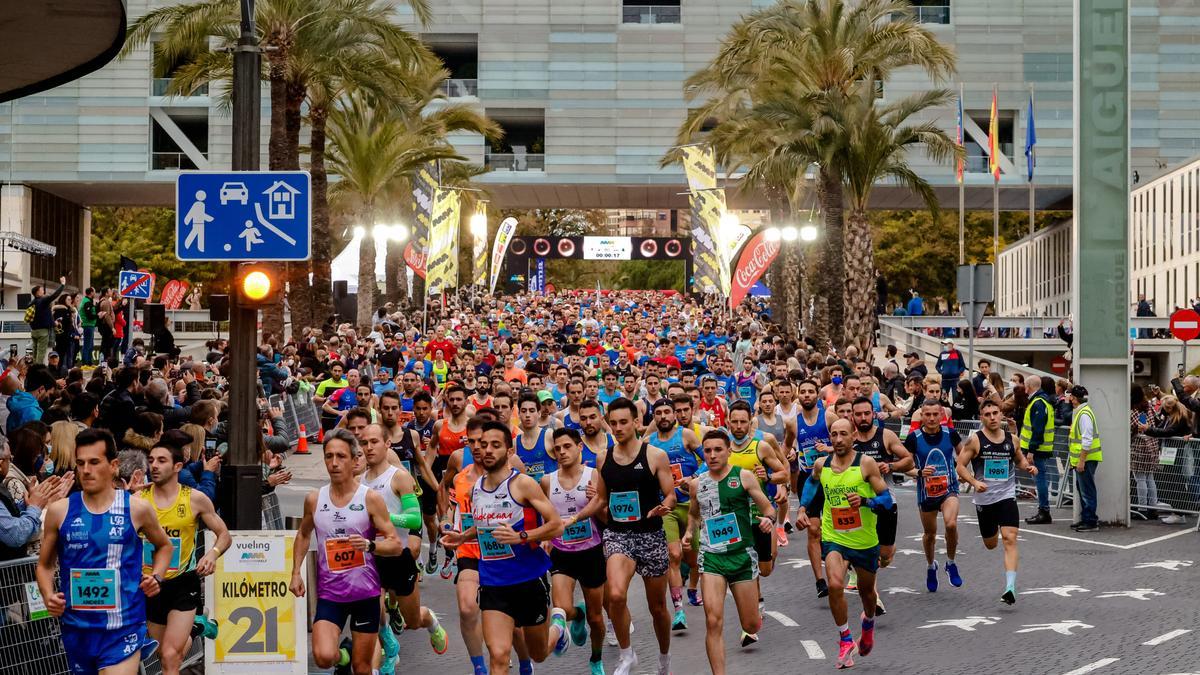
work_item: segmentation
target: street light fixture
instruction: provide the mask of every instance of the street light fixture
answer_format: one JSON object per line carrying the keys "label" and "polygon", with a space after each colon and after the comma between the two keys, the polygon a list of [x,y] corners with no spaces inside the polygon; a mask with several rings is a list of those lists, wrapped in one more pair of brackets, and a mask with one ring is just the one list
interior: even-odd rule
{"label": "street light fixture", "polygon": [[477,240],[487,238],[487,216],[482,213],[476,213],[470,217],[470,229],[472,236]]}
{"label": "street light fixture", "polygon": [[406,241],[409,237],[409,232],[407,227],[402,224],[396,224],[391,226],[390,231],[390,238],[394,241],[401,242]]}
{"label": "street light fixture", "polygon": [[799,237],[802,241],[811,242],[816,240],[818,236],[818,230],[816,226],[810,224],[804,226],[799,229]]}
{"label": "street light fixture", "polygon": [[799,235],[797,228],[793,225],[782,227],[781,234],[782,240],[786,242],[795,242]]}
{"label": "street light fixture", "polygon": [[777,242],[781,240],[782,236],[781,228],[775,227],[767,227],[764,232],[764,239],[769,242]]}

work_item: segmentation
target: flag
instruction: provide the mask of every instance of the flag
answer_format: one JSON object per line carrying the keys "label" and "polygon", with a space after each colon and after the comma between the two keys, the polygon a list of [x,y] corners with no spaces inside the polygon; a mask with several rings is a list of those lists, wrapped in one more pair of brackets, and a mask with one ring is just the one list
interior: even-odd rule
{"label": "flag", "polygon": [[428,162],[420,167],[412,176],[412,198],[411,207],[415,216],[412,233],[412,240],[406,248],[405,263],[419,276],[425,279],[425,267],[429,252],[429,242],[435,190],[438,184],[439,168],[437,162]]}
{"label": "flag", "polygon": [[995,181],[999,181],[1001,172],[999,161],[999,155],[1000,151],[999,142],[997,101],[997,94],[994,87],[990,113],[988,141],[989,145],[989,169],[993,176]]}
{"label": "flag", "polygon": [[1029,98],[1027,118],[1027,129],[1025,147],[1025,154],[1027,158],[1027,172],[1028,180],[1032,183],[1034,175],[1034,170],[1036,163],[1035,147],[1037,140],[1034,116],[1033,94],[1031,90]]}
{"label": "flag", "polygon": [[494,293],[508,247],[517,228],[518,222],[516,218],[509,217],[501,221],[495,238],[493,242],[491,262],[491,271],[489,285],[490,293]]}
{"label": "flag", "polygon": [[690,191],[691,219],[691,231],[695,249],[695,290],[701,293],[717,293],[727,296],[729,292],[729,260],[731,256],[726,251],[720,229],[720,219],[725,211],[724,190],[716,189],[716,174],[715,159],[711,148],[695,145],[680,147]]}
{"label": "flag", "polygon": [[732,274],[732,286],[729,300],[731,308],[736,308],[749,291],[760,279],[779,253],[782,244],[777,240],[772,242],[766,238],[765,231],[760,231],[746,243],[737,254],[736,261]]}
{"label": "flag", "polygon": [[426,295],[434,295],[445,292],[446,289],[457,286],[457,251],[456,244],[460,223],[460,193],[455,190],[436,188],[434,194],[429,241],[430,245],[426,273]]}
{"label": "flag", "polygon": [[486,283],[488,278],[487,255],[488,242],[486,220],[487,202],[480,200],[477,204],[477,214],[484,217],[484,226],[482,236],[477,236],[476,232],[472,231],[473,239],[473,284],[480,288]]}
{"label": "flag", "polygon": [[[957,114],[957,128],[956,143],[961,153],[965,153],[964,146],[963,103],[961,91],[958,99]],[[959,185],[963,184],[964,178],[964,172],[965,154],[960,154],[956,161],[956,178]]]}

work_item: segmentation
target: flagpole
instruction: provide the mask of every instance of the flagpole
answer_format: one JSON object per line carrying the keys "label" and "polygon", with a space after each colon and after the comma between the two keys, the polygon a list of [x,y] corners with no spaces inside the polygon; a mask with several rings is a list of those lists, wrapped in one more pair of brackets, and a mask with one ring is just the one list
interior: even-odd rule
{"label": "flagpole", "polygon": [[[965,178],[961,170],[962,163],[966,159],[958,159],[956,165],[958,188],[959,265],[965,264]],[[960,147],[960,151],[965,151],[965,142],[962,116],[963,104],[963,85],[960,81],[959,104],[959,119],[958,140]]]}
{"label": "flagpole", "polygon": [[[1035,187],[1032,169],[1029,173],[1029,233],[1031,240],[1035,229]],[[1029,117],[1027,124],[1032,128],[1034,124],[1033,114],[1034,108],[1034,88],[1032,82],[1030,85],[1030,98]],[[1031,145],[1028,150],[1030,154],[1029,158],[1030,170],[1035,162],[1035,151]]]}
{"label": "flagpole", "polygon": [[[992,260],[993,264],[998,264],[999,214],[999,192],[998,188],[999,182],[999,177],[996,171],[993,171],[994,186],[993,187],[993,256]],[[993,109],[992,113],[994,118],[998,117],[997,85],[993,83]],[[1000,153],[1000,145],[998,137],[991,142],[993,152]],[[998,157],[993,157],[992,161],[997,167],[999,164]],[[998,128],[998,122],[995,126]]]}

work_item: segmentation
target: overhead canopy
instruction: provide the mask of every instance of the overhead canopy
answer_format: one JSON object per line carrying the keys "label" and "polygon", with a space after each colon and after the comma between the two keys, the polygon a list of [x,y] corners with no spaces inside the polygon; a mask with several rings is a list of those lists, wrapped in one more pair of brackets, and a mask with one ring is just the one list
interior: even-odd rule
{"label": "overhead canopy", "polygon": [[0,29],[0,103],[44,91],[82,77],[102,67],[115,57],[124,42],[126,30],[126,13],[125,0],[58,0],[47,2],[29,0],[5,2]]}

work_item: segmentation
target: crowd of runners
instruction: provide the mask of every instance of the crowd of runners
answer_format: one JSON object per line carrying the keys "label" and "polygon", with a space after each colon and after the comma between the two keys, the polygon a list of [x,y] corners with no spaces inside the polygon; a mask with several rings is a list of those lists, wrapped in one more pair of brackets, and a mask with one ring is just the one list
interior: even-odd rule
{"label": "crowd of runners", "polygon": [[[745,304],[734,312],[678,294],[627,292],[515,296],[456,301],[427,320],[383,307],[366,335],[336,322],[260,348],[261,387],[309,391],[324,415],[323,459],[329,482],[305,497],[291,592],[317,596],[310,651],[317,667],[361,675],[402,670],[401,643],[421,633],[454,671],[465,653],[476,673],[533,672],[534,664],[583,648],[590,673],[628,675],[647,660],[660,675],[671,672],[672,640],[702,615],[711,672],[726,673],[725,596],[731,594],[744,648],[758,641],[768,596],[760,590],[783,546],[797,547],[811,563],[811,597],[828,602],[837,643],[837,667],[846,669],[875,649],[874,626],[887,612],[876,592],[876,576],[894,560],[898,529],[923,534],[927,592],[966,584],[958,563],[960,487],[970,486],[981,538],[988,549],[1003,546],[1005,577],[974,586],[1009,606],[1017,600],[1017,471],[1038,472],[1019,437],[1022,420],[1003,410],[992,391],[968,389],[911,366],[900,396],[892,382],[905,368],[886,357],[813,344],[771,324],[762,305]],[[166,436],[149,451],[149,485],[132,494],[119,488],[117,446],[107,431],[90,429],[79,433],[73,459],[77,490],[47,507],[38,578],[49,611],[62,617],[62,638],[76,672],[134,673],[142,651],[159,647],[165,671],[174,673],[191,640],[213,627],[197,614],[200,580],[231,541],[208,496],[179,482],[188,458]],[[658,654],[634,652],[630,603],[649,608]],[[974,394],[980,429],[964,437],[954,430],[956,397]],[[431,608],[422,602],[422,585],[454,583],[457,606]],[[315,543],[316,587],[309,588],[297,568]],[[199,557],[194,542],[200,525],[216,533],[215,546]],[[437,618],[456,612],[459,635],[449,635]],[[851,617],[850,590],[857,591],[860,617]],[[938,532],[944,537],[945,556],[937,559]],[[899,488],[910,494],[901,506],[893,493]],[[620,651],[603,661],[606,642]]]}

